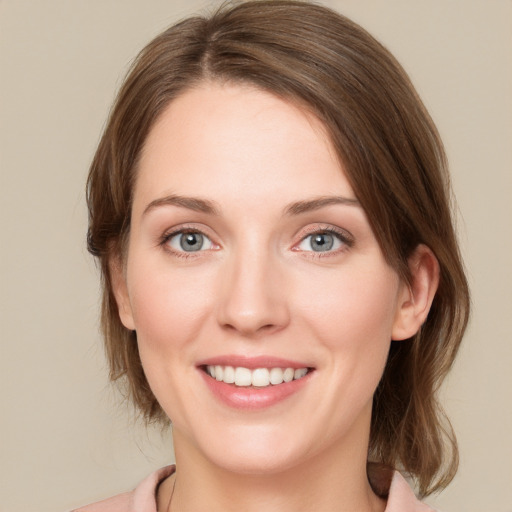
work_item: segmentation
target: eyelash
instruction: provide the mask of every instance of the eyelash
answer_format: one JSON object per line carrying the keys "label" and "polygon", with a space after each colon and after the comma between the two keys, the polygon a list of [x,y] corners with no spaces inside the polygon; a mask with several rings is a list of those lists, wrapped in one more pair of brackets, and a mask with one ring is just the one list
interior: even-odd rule
{"label": "eyelash", "polygon": [[298,247],[301,244],[309,237],[316,235],[321,235],[328,234],[334,236],[342,245],[340,249],[325,251],[302,251],[308,253],[308,257],[323,258],[337,255],[348,250],[354,246],[355,240],[349,233],[344,230],[338,229],[332,226],[322,227],[315,226],[306,230],[302,235],[298,244],[295,244],[292,250],[301,251]]}
{"label": "eyelash", "polygon": [[205,252],[203,251],[191,251],[189,252],[176,250],[170,247],[169,243],[174,237],[178,235],[195,234],[199,234],[211,241],[211,238],[198,228],[183,226],[170,232],[164,233],[159,242],[159,245],[176,257],[185,259],[197,257],[196,253]]}
{"label": "eyelash", "polygon": [[[315,226],[305,231],[302,235],[298,243],[294,244],[291,250],[308,253],[308,257],[321,258],[336,255],[353,247],[355,241],[349,233],[343,230],[335,228],[331,226],[327,227],[321,227]],[[211,238],[201,230],[193,227],[181,227],[170,232],[164,233],[158,244],[163,247],[166,251],[170,252],[175,256],[179,258],[193,258],[199,256],[196,253],[206,252],[203,250],[189,252],[176,250],[169,246],[169,241],[177,235],[194,234],[199,234],[211,241]],[[297,247],[301,244],[309,237],[316,235],[322,235],[328,234],[333,236],[344,245],[340,248],[332,251],[302,251]]]}

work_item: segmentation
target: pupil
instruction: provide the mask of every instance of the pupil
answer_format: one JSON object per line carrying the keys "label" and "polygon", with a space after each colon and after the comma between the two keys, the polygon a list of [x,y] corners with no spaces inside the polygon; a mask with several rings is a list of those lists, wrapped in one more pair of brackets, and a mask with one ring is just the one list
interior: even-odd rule
{"label": "pupil", "polygon": [[197,233],[189,233],[182,236],[180,242],[181,247],[184,251],[188,251],[188,252],[200,250],[203,242],[203,238],[201,234]]}
{"label": "pupil", "polygon": [[326,234],[319,234],[315,235],[312,241],[312,249],[319,251],[327,251],[331,249],[333,245],[333,236]]}

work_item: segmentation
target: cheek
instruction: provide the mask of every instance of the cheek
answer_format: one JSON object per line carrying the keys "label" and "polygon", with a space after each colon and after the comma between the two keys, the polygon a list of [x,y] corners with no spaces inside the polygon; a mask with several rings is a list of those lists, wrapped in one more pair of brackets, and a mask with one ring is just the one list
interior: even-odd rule
{"label": "cheek", "polygon": [[376,269],[371,267],[346,268],[335,276],[326,276],[323,282],[317,281],[316,291],[311,289],[301,295],[309,298],[307,306],[304,302],[302,307],[307,313],[309,325],[314,327],[318,337],[333,354],[351,355],[355,358],[354,363],[384,365],[391,339],[392,328],[397,308],[399,285],[399,278],[388,266],[382,265]]}
{"label": "cheek", "polygon": [[[197,271],[191,280],[189,271],[172,268],[164,262],[149,258],[138,258],[134,256],[131,265],[132,273],[128,267],[128,283],[140,357],[144,371],[154,395],[171,420],[179,424],[180,420],[197,390],[189,384],[194,380],[189,378],[195,367],[192,363],[193,351],[188,349],[195,347],[206,322],[213,295],[211,278],[204,272]],[[179,393],[168,391],[180,389]]]}
{"label": "cheek", "polygon": [[137,270],[128,275],[129,290],[135,326],[137,331],[139,340],[153,350],[172,350],[195,339],[214,296],[211,277],[204,271],[195,272],[193,278],[190,277],[190,272],[170,269],[168,265],[155,261],[141,259],[139,264],[135,258],[132,267]]}

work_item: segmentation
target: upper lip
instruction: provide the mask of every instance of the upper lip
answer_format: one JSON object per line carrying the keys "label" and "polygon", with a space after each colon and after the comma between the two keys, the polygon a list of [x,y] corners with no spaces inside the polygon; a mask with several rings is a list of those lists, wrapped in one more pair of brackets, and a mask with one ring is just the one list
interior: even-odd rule
{"label": "upper lip", "polygon": [[312,366],[309,364],[288,359],[266,355],[254,356],[253,357],[244,355],[222,355],[205,359],[199,362],[197,366],[217,366],[215,365],[225,366],[242,367],[250,369],[265,368],[291,368],[295,369],[302,368],[308,368]]}

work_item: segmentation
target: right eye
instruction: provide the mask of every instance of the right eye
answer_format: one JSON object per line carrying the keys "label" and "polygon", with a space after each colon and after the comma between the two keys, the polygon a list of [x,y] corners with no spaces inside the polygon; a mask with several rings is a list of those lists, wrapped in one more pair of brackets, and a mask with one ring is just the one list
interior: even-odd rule
{"label": "right eye", "polygon": [[171,234],[166,238],[165,243],[171,247],[174,251],[181,252],[195,252],[212,249],[213,245],[212,241],[205,235],[197,231],[183,231],[177,232]]}

